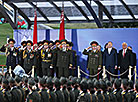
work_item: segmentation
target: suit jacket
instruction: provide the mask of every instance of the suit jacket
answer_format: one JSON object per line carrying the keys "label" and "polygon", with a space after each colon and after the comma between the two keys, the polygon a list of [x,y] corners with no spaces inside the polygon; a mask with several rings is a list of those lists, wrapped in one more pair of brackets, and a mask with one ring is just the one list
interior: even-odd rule
{"label": "suit jacket", "polygon": [[117,65],[117,50],[114,48],[113,47],[109,55],[108,50],[108,49],[105,50],[103,54],[103,66],[108,66],[115,67],[113,66]]}
{"label": "suit jacket", "polygon": [[126,51],[125,56],[124,58],[122,52],[123,54],[123,52],[123,49],[119,51],[118,58],[118,66],[122,67],[121,68],[120,71],[121,69],[125,70],[130,66],[134,65],[132,64],[133,60],[132,54],[130,50],[128,48]]}

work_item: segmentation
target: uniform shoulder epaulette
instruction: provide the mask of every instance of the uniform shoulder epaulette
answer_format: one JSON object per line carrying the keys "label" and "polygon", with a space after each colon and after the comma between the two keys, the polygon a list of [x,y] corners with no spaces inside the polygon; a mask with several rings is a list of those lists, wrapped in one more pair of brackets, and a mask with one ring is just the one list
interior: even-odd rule
{"label": "uniform shoulder epaulette", "polygon": [[136,98],[138,98],[138,95],[136,95]]}
{"label": "uniform shoulder epaulette", "polygon": [[86,93],[82,93],[81,96],[84,96],[85,94]]}
{"label": "uniform shoulder epaulette", "polygon": [[113,93],[116,94],[116,91]]}
{"label": "uniform shoulder epaulette", "polygon": [[29,94],[30,96],[32,93],[32,91],[30,91]]}
{"label": "uniform shoulder epaulette", "polygon": [[122,95],[125,95],[126,93],[127,92],[123,92]]}

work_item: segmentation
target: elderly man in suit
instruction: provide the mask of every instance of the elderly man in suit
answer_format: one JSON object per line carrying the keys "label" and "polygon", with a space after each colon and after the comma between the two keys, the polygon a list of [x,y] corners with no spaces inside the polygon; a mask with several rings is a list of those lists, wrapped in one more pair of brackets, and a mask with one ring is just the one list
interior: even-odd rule
{"label": "elderly man in suit", "polygon": [[[130,68],[128,67],[134,65],[132,64],[133,62],[132,54],[130,50],[127,48],[127,43],[125,42],[123,43],[122,44],[122,48],[119,52],[118,57],[118,64],[120,71],[120,73],[122,73],[126,71],[128,69]],[[126,74],[125,72],[125,74],[120,77],[122,78],[128,78],[128,70]]]}
{"label": "elderly man in suit", "polygon": [[[114,47],[113,49],[113,44],[110,40],[108,43],[108,48],[104,50],[103,57],[103,65],[106,69],[107,70],[113,74],[117,74],[117,51]],[[110,76],[107,72],[107,76],[109,80],[110,78]]]}

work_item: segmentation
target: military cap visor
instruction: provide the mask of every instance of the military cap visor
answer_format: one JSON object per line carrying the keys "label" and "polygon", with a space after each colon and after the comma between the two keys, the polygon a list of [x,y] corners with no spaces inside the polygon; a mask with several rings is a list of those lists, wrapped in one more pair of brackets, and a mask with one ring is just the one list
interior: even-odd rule
{"label": "military cap visor", "polygon": [[30,41],[27,41],[27,45],[29,45],[33,46],[33,45],[32,41],[28,40]]}
{"label": "military cap visor", "polygon": [[15,40],[14,39],[9,39],[8,42],[9,43],[13,42],[11,43],[15,44]]}
{"label": "military cap visor", "polygon": [[96,41],[95,41],[93,41],[89,44],[92,45],[94,44],[99,45]]}
{"label": "military cap visor", "polygon": [[25,41],[21,42],[21,45],[23,45],[27,43],[28,42]]}

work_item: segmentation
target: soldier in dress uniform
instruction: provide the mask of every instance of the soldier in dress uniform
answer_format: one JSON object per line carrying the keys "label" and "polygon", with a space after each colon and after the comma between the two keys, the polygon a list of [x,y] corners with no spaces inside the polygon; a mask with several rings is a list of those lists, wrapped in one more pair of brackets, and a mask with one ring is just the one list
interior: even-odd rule
{"label": "soldier in dress uniform", "polygon": [[27,47],[23,52],[23,56],[24,62],[23,67],[26,73],[26,74],[30,74],[30,72],[32,68],[32,66],[35,66],[36,62],[35,53],[31,48],[33,45],[32,41],[28,40],[27,43]]}
{"label": "soldier in dress uniform", "polygon": [[72,54],[72,61],[73,59],[72,63],[73,61],[72,65],[72,69],[70,71],[70,75],[75,76],[76,72],[75,73],[77,66],[77,55],[75,50],[72,50],[73,44],[72,42],[67,42],[69,43],[69,47],[68,48]]}
{"label": "soldier in dress uniform", "polygon": [[55,91],[57,98],[57,102],[66,102],[65,99],[63,91],[61,89],[61,84],[58,78],[55,78],[54,81]]}
{"label": "soldier in dress uniform", "polygon": [[57,102],[57,96],[53,89],[53,82],[51,77],[49,77],[49,79],[48,77],[46,81],[47,85],[47,89],[48,88],[47,92],[49,96],[49,102]]}
{"label": "soldier in dress uniform", "polygon": [[9,77],[8,81],[9,79],[10,92],[12,96],[12,102],[22,102],[23,96],[21,90],[18,89],[16,85],[15,79],[11,77]]}
{"label": "soldier in dress uniform", "polygon": [[134,84],[132,80],[129,80],[128,92],[130,93],[131,99],[132,102],[134,101],[136,93],[135,92],[134,88]]}
{"label": "soldier in dress uniform", "polygon": [[58,49],[57,56],[57,60],[58,74],[59,79],[61,76],[66,77],[70,76],[69,75],[69,68],[72,68],[72,62],[73,64],[72,59],[72,55],[68,49],[67,48],[67,44],[66,46],[67,42],[66,40],[61,40],[61,47],[62,47],[59,51]]}
{"label": "soldier in dress uniform", "polygon": [[9,68],[11,65],[11,69],[14,70],[14,69],[19,62],[19,53],[18,49],[17,49],[14,47],[15,41],[16,40],[10,39],[8,40],[8,44],[7,44],[1,48],[1,52],[2,51],[6,53],[6,58],[7,56],[6,63],[7,69],[9,72]]}
{"label": "soldier in dress uniform", "polygon": [[82,80],[80,83],[79,89],[80,91],[79,95],[76,102],[90,102],[90,95],[87,93],[88,85],[86,80]]}
{"label": "soldier in dress uniform", "polygon": [[121,85],[122,89],[123,89],[121,93],[122,97],[122,102],[133,102],[131,100],[131,96],[129,95],[131,95],[129,91],[128,90],[128,86],[129,84],[127,79],[123,79]]}
{"label": "soldier in dress uniform", "polygon": [[45,78],[40,78],[39,81],[38,85],[39,91],[39,93],[41,97],[41,102],[49,102],[49,94],[47,92],[46,86],[46,82]]}
{"label": "soldier in dress uniform", "polygon": [[28,87],[30,91],[28,95],[27,96],[26,102],[41,102],[41,98],[39,93],[36,91],[36,87],[35,84],[36,84],[33,78],[30,78],[28,81]]}
{"label": "soldier in dress uniform", "polygon": [[136,93],[135,100],[132,102],[138,102],[138,80],[135,85],[135,89]]}
{"label": "soldier in dress uniform", "polygon": [[[98,69],[99,71],[101,69],[102,61],[102,56],[101,52],[98,51],[97,48],[98,43],[95,41],[94,41],[90,43],[91,47],[89,47],[85,49],[84,49],[83,53],[84,55],[88,55],[87,64],[87,69],[89,70],[90,74],[90,75],[94,75],[98,73]],[[93,49],[88,51],[88,49],[89,49],[91,48]]]}
{"label": "soldier in dress uniform", "polygon": [[65,98],[65,102],[71,102],[70,99],[69,91],[67,89],[67,81],[65,77],[61,77],[60,79],[61,87],[62,90]]}
{"label": "soldier in dress uniform", "polygon": [[19,62],[20,66],[24,67],[23,66],[23,60],[24,62],[23,57],[23,52],[26,48],[26,41],[22,41],[24,42],[21,42],[21,46],[22,45],[19,51]]}
{"label": "soldier in dress uniform", "polygon": [[44,47],[41,51],[40,53],[42,61],[41,63],[42,67],[42,70],[43,76],[54,76],[52,75],[53,63],[53,55],[52,51],[49,47],[49,41],[45,40],[44,41],[43,43]]}
{"label": "soldier in dress uniform", "polygon": [[58,77],[58,73],[57,60],[57,53],[59,49],[60,51],[59,45],[60,47],[60,41],[58,40],[55,41],[55,46],[52,51],[53,51],[53,57],[54,55],[53,60],[54,72],[55,72],[57,77]]}

